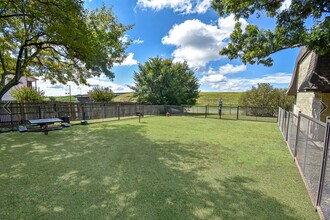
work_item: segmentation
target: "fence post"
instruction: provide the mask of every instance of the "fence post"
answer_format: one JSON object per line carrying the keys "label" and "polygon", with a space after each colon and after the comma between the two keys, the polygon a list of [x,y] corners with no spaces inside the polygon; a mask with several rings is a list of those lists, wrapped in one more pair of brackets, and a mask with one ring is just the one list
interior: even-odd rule
{"label": "fence post", "polygon": [[118,104],[117,108],[117,112],[118,120],[120,120],[120,104]]}
{"label": "fence post", "polygon": [[239,118],[239,110],[240,106],[237,106],[237,115],[236,120],[240,119]]}
{"label": "fence post", "polygon": [[207,113],[208,105],[206,105],[205,108],[205,118],[207,118]]}
{"label": "fence post", "polygon": [[290,112],[288,112],[288,116],[287,125],[286,131],[285,140],[288,141],[289,132],[290,118],[290,114],[291,116]]}
{"label": "fence post", "polygon": [[297,147],[299,136],[300,123],[301,117],[301,111],[299,111],[298,114],[298,119],[296,133],[296,137],[294,149],[294,161],[297,155]]}
{"label": "fence post", "polygon": [[320,205],[322,197],[322,195],[324,184],[326,172],[328,156],[329,147],[330,137],[330,116],[328,116],[327,119],[326,124],[325,137],[324,141],[323,158],[322,162],[321,173],[319,183],[317,199],[316,203],[316,207]]}
{"label": "fence post", "polygon": [[103,119],[106,118],[106,108],[105,110],[106,106],[105,102],[103,102],[103,103]]}
{"label": "fence post", "polygon": [[281,113],[281,107],[278,107],[278,115],[277,119],[278,127],[280,125]]}
{"label": "fence post", "polygon": [[11,127],[12,131],[14,131],[14,127],[13,116],[13,110],[11,105],[10,107],[10,113],[11,123]]}
{"label": "fence post", "polygon": [[284,112],[283,116],[284,115],[283,119],[282,124],[281,130],[284,135],[285,130],[284,130],[286,122],[287,116],[287,112],[286,111],[282,111]]}
{"label": "fence post", "polygon": [[86,119],[86,117],[84,105],[82,105],[82,120],[85,121]]}
{"label": "fence post", "polygon": [[39,118],[41,118],[41,106],[39,104],[38,108]]}

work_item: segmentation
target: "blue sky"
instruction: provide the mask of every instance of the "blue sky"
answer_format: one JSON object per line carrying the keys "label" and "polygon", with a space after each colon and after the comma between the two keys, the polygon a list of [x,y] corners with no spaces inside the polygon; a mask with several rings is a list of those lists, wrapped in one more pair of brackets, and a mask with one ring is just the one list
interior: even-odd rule
{"label": "blue sky", "polygon": [[[259,83],[269,83],[276,87],[287,88],[290,82],[295,62],[299,49],[292,49],[281,51],[273,55],[274,63],[273,67],[265,67],[261,65],[244,65],[238,60],[230,60],[218,54],[219,50],[227,44],[229,36],[234,26],[233,16],[221,17],[210,7],[210,0],[114,0],[110,1],[92,0],[85,0],[85,8],[92,9],[101,7],[103,2],[107,7],[112,7],[120,22],[126,25],[134,24],[132,30],[127,31],[123,40],[128,39],[134,40],[127,50],[128,57],[121,65],[117,65],[112,69],[115,74],[115,78],[112,82],[104,76],[87,80],[92,85],[97,85],[110,88],[115,92],[123,92],[130,91],[127,85],[135,84],[132,76],[134,71],[138,71],[138,63],[142,64],[151,58],[158,56],[165,58],[170,58],[176,61],[187,61],[191,69],[196,70],[196,76],[200,81],[200,91],[228,92],[244,91]],[[68,94],[68,86],[62,85],[52,85],[48,82],[38,81],[38,87],[45,91],[45,96],[59,96]],[[272,28],[275,22],[262,16],[261,19],[252,18],[248,20],[241,20],[242,24],[257,24],[265,28]],[[87,93],[92,87],[71,84],[71,95]],[[286,0],[284,4],[290,4],[290,0]]]}

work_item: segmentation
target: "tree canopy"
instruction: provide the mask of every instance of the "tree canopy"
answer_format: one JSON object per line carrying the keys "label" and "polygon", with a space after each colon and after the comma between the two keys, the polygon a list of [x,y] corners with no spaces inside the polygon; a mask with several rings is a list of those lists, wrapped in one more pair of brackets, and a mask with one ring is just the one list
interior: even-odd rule
{"label": "tree canopy", "polygon": [[12,87],[18,84],[21,76],[40,76],[44,79],[48,79],[53,83],[59,82],[64,84],[69,81],[73,81],[77,84],[87,84],[86,79],[94,76],[98,76],[103,73],[112,80],[115,75],[110,70],[114,63],[121,63],[125,57],[125,50],[131,41],[125,42],[121,40],[125,32],[131,28],[120,23],[111,10],[104,7],[92,11],[88,11],[83,8],[83,1],[79,0],[49,0],[45,1],[37,0],[11,0],[9,1],[0,1],[0,99]]}
{"label": "tree canopy", "polygon": [[199,94],[198,87],[199,89],[198,79],[194,75],[194,71],[190,70],[188,65],[186,62],[182,63],[174,63],[173,60],[156,57],[150,59],[143,65],[139,63],[139,71],[134,73],[135,85],[130,87],[135,92],[134,95],[137,99],[138,102],[150,104],[168,105],[195,104]]}
{"label": "tree canopy", "polygon": [[97,102],[105,102],[107,103],[112,101],[115,96],[111,89],[107,87],[95,87],[89,91],[88,94],[89,98],[94,101]]}
{"label": "tree canopy", "polygon": [[295,98],[291,96],[287,96],[286,93],[286,89],[276,88],[275,88],[271,85],[268,83],[259,83],[256,87],[254,86],[249,90],[243,93],[240,100],[240,105],[244,106],[259,107],[281,107],[287,110],[291,110]]}
{"label": "tree canopy", "polygon": [[[291,5],[287,8],[283,7],[285,0],[213,0],[212,7],[217,11],[220,16],[224,16],[232,13],[235,15],[236,23],[235,28],[230,37],[230,43],[220,51],[220,55],[227,55],[229,59],[233,59],[240,58],[244,64],[248,63],[252,64],[256,63],[271,66],[273,61],[270,55],[276,52],[284,49],[305,46],[310,50],[314,50],[317,54],[325,54],[330,51],[330,17],[326,17],[330,14],[330,0],[320,0],[316,1],[308,0],[292,0]],[[251,16],[256,17],[267,16],[276,20],[276,25],[274,29],[266,29],[260,28],[256,25],[250,23],[243,31],[239,19],[242,18],[247,19]]]}

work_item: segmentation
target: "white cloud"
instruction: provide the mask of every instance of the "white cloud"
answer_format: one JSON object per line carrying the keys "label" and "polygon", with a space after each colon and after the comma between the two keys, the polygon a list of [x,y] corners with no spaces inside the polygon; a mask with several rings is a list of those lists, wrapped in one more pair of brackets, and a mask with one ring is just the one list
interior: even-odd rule
{"label": "white cloud", "polygon": [[[187,61],[190,67],[204,67],[208,62],[218,60],[222,58],[219,54],[220,50],[227,45],[227,40],[234,28],[235,22],[234,17],[235,16],[231,15],[225,18],[220,18],[218,21],[218,25],[211,25],[203,23],[199,20],[196,19],[192,20],[187,20],[183,23],[174,25],[167,35],[162,38],[162,43],[166,45],[173,45],[177,47],[172,54],[174,61]],[[244,28],[247,24],[245,20],[241,19],[240,21],[243,25]]]}
{"label": "white cloud", "polygon": [[137,2],[137,6],[143,8],[149,8],[153,10],[158,11],[167,8],[171,9],[175,12],[177,12],[185,14],[197,13],[202,14],[206,12],[210,7],[211,3],[212,0],[138,0]]}
{"label": "white cloud", "polygon": [[277,73],[273,75],[268,75],[263,77],[263,78],[251,80],[253,84],[262,83],[270,83],[272,84],[277,83],[281,84],[290,83],[292,76],[292,74],[282,73]]}
{"label": "white cloud", "polygon": [[129,53],[125,60],[121,63],[119,64],[117,63],[113,66],[128,66],[137,65],[138,63],[139,62],[132,57],[134,57],[134,53]]}
{"label": "white cloud", "polygon": [[68,96],[70,92],[69,85],[71,86],[71,95],[73,96],[79,94],[87,94],[87,92],[91,90],[94,86],[106,87],[110,88],[113,92],[131,92],[131,89],[126,86],[127,85],[122,85],[111,82],[103,73],[100,77],[96,77],[88,79],[87,82],[92,86],[81,85],[77,85],[71,82],[70,81],[67,85],[59,84],[60,83],[53,85],[48,80],[44,81],[45,80],[38,80],[37,82],[37,86],[39,89],[44,91],[46,96]]}
{"label": "white cloud", "polygon": [[280,7],[280,11],[282,11],[288,9],[290,7],[292,0],[285,0],[282,4],[281,9]]}
{"label": "white cloud", "polygon": [[218,74],[214,75],[204,76],[200,79],[200,83],[203,85],[209,86],[214,89],[218,89],[220,91],[245,91],[251,89],[251,87],[257,85],[257,83],[284,84],[282,85],[287,86],[290,82],[292,74],[290,73],[275,73],[277,74],[270,75],[266,75],[260,78],[254,78],[250,79],[244,78],[228,78],[222,74]]}
{"label": "white cloud", "polygon": [[121,37],[120,40],[124,43],[128,42],[128,37],[130,36],[127,35],[125,35]]}
{"label": "white cloud", "polygon": [[206,74],[210,75],[219,74],[225,75],[228,74],[234,74],[239,72],[243,72],[246,71],[246,65],[243,65],[245,64],[235,66],[231,64],[227,64],[223,66],[220,66],[218,70],[219,71],[215,71],[213,68],[210,68]]}
{"label": "white cloud", "polygon": [[[121,37],[120,40],[124,43],[126,43],[130,40],[132,39],[129,39],[129,35],[125,35]],[[142,44],[144,41],[139,38],[134,40],[131,42],[134,44]]]}
{"label": "white cloud", "polygon": [[130,89],[126,86],[114,83],[109,80],[103,73],[101,77],[96,77],[88,79],[87,82],[92,86],[90,87],[85,86],[89,89],[87,91],[91,90],[92,89],[91,87],[99,86],[100,87],[106,87],[110,88],[113,92],[117,92],[130,91]]}
{"label": "white cloud", "polygon": [[215,84],[223,82],[226,82],[227,80],[227,79],[224,75],[218,74],[217,75],[203,76],[201,80],[200,80],[202,84]]}
{"label": "white cloud", "polygon": [[243,65],[234,66],[231,64],[225,64],[227,65],[222,66],[219,68],[219,72],[222,74],[229,74],[241,72],[246,71],[246,65],[242,64]]}
{"label": "white cloud", "polygon": [[133,40],[133,44],[141,44],[145,42],[139,38],[140,39]]}

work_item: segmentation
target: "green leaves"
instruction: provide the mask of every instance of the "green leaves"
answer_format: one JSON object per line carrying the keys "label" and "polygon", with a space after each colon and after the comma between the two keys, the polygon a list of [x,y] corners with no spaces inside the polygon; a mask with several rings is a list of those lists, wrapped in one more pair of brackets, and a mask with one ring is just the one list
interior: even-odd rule
{"label": "green leaves", "polygon": [[11,95],[16,101],[21,102],[27,101],[30,102],[34,102],[43,101],[44,97],[42,92],[38,92],[37,90],[28,87],[22,86],[23,87],[16,88],[12,90],[11,91]]}
{"label": "green leaves", "polygon": [[94,87],[93,89],[88,92],[88,97],[94,101],[99,102],[107,102],[105,103],[111,102],[114,97],[114,95],[111,89],[106,87]]}
{"label": "green leaves", "polygon": [[[40,76],[44,79],[48,79],[53,83],[59,82],[65,84],[69,81],[73,81],[77,84],[87,84],[86,79],[95,76],[99,76],[102,72],[112,80],[114,75],[111,69],[115,63],[120,63],[126,58],[125,51],[130,42],[122,42],[121,39],[126,31],[132,28],[132,26],[125,26],[118,21],[117,17],[113,14],[112,9],[108,9],[103,5],[101,9],[89,12],[83,8],[83,1],[77,0],[65,0],[61,1],[53,0],[44,1],[36,0],[23,1],[19,0],[0,2],[0,97],[13,86],[17,84],[21,76]],[[15,75],[10,82],[4,79],[9,75]]]}
{"label": "green leaves", "polygon": [[283,89],[275,88],[271,85],[268,83],[259,83],[256,88],[253,86],[250,90],[246,91],[241,97],[240,101],[240,105],[246,106],[261,107],[277,107],[279,106],[287,110],[291,110],[292,106],[294,102],[294,97],[286,95],[286,89]]}
{"label": "green leaves", "polygon": [[[305,46],[309,49],[314,51],[319,54],[324,54],[330,51],[330,25],[328,17],[330,10],[330,4],[328,0],[316,1],[309,1],[293,0],[289,8],[285,9],[281,7],[285,0],[250,0],[246,1],[236,0],[213,0],[212,7],[218,12],[221,17],[233,13],[237,22],[234,31],[230,36],[231,40],[227,47],[223,48],[220,52],[221,55],[227,55],[229,59],[241,59],[244,64],[248,63],[253,64],[262,64],[266,66],[271,66],[273,61],[270,55],[284,49]],[[259,17],[264,16],[273,18],[277,21],[275,28],[266,30],[260,29],[255,25],[247,25],[243,32],[238,21],[240,17],[247,19],[251,16]]]}
{"label": "green leaves", "polygon": [[135,85],[130,87],[130,88],[134,90],[138,102],[151,104],[162,105],[166,104],[169,105],[195,104],[198,97],[198,87],[199,89],[198,79],[194,76],[194,72],[189,69],[187,63],[173,63],[173,61],[169,59],[164,59],[157,57],[156,58],[152,58],[143,65],[139,63],[139,72],[135,72],[134,75]]}

